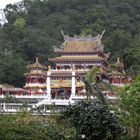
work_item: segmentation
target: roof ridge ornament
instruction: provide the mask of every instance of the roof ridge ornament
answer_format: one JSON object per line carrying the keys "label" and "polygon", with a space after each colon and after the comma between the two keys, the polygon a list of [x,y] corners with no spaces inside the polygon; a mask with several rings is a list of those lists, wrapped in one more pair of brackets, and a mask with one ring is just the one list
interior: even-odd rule
{"label": "roof ridge ornament", "polygon": [[65,36],[63,30],[61,30],[61,33],[64,38]]}
{"label": "roof ridge ornament", "polygon": [[39,63],[39,59],[40,58],[36,57],[36,62],[34,63]]}
{"label": "roof ridge ornament", "polygon": [[116,66],[119,67],[123,68],[124,66],[123,62],[120,61],[120,57],[117,57],[117,59]]}
{"label": "roof ridge ornament", "polygon": [[64,40],[65,40],[69,38],[69,36],[64,34],[63,30],[61,30],[61,33],[64,38]]}
{"label": "roof ridge ornament", "polygon": [[51,65],[48,65],[48,71],[51,71]]}
{"label": "roof ridge ornament", "polygon": [[95,41],[96,40],[100,42],[100,39],[101,41],[103,34],[104,36],[105,30],[105,28],[101,34],[98,34],[98,36],[92,37],[92,35],[85,36],[81,36],[75,35],[72,37],[68,36],[70,35],[65,35],[63,31],[62,29],[61,32],[61,33],[64,38],[65,42],[70,41]]}
{"label": "roof ridge ornament", "polygon": [[117,57],[117,63],[120,63],[120,57]]}
{"label": "roof ridge ornament", "polygon": [[101,40],[105,32],[105,29],[104,29],[100,36],[100,38]]}
{"label": "roof ridge ornament", "polygon": [[98,47],[101,47],[102,45],[101,40],[105,32],[105,28],[101,34],[98,34],[97,39],[98,43]]}

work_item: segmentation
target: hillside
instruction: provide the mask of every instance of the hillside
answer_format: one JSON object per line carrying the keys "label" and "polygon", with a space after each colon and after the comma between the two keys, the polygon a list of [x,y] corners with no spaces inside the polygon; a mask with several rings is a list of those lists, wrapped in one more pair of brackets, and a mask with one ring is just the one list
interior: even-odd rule
{"label": "hillside", "polygon": [[105,29],[106,31],[103,37],[103,42],[105,46],[105,52],[111,52],[110,62],[113,62],[119,55],[125,63],[125,67],[133,69],[134,73],[138,72],[140,67],[140,59],[139,61],[140,53],[140,0],[114,0],[116,1],[108,0],[42,0],[35,0],[33,1],[29,0],[25,0],[20,3],[13,5],[10,4],[6,6],[4,10],[8,23],[4,24],[0,33],[0,83],[4,83],[13,84],[16,86],[22,86],[24,81],[23,74],[25,71],[25,67],[28,63],[33,62],[36,55],[40,57],[42,63],[47,65],[49,62],[46,60],[50,57],[54,57],[55,55],[53,52],[53,46],[60,47],[60,45],[63,41],[63,38],[61,34],[61,30],[63,30],[65,34],[72,36],[77,35],[90,35],[94,36],[101,33]]}

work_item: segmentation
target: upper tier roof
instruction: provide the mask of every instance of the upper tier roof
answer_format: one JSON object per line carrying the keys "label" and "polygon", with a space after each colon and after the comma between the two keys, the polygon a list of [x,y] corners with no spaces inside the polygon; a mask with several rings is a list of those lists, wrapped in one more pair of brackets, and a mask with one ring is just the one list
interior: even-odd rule
{"label": "upper tier roof", "polygon": [[39,63],[38,58],[37,56],[36,58],[36,62],[34,64],[30,64],[26,67],[29,68],[37,68],[46,69],[46,66],[43,65]]}
{"label": "upper tier roof", "polygon": [[70,53],[70,52],[75,53],[84,52],[88,52],[103,51],[103,46],[101,42],[102,36],[103,35],[99,35],[95,37],[89,36],[76,36],[76,35],[73,37],[69,37],[68,35],[64,35],[63,33],[64,38],[64,42],[61,47],[61,49],[56,49],[55,51],[57,52]]}

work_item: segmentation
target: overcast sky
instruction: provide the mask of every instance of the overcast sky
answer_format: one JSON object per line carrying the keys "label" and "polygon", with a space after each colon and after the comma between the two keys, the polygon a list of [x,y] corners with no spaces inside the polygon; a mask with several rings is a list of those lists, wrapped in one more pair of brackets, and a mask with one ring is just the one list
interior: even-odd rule
{"label": "overcast sky", "polygon": [[21,1],[22,0],[0,0],[0,9],[6,8],[5,7],[6,5],[10,3],[13,4],[13,3]]}

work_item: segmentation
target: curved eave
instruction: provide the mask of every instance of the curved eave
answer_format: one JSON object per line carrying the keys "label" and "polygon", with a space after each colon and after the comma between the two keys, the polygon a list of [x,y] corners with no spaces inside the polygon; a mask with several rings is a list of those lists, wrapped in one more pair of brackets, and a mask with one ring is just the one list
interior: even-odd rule
{"label": "curved eave", "polygon": [[41,88],[42,89],[43,87],[43,89],[47,87],[45,86],[24,86],[24,88],[32,89],[30,88],[34,89]]}
{"label": "curved eave", "polygon": [[82,58],[80,59],[61,59],[57,58],[47,59],[51,62],[55,62],[66,61],[64,62],[70,61],[74,61],[72,62],[76,61],[80,61],[78,62],[83,61],[100,61],[105,60],[103,58],[99,59],[84,59],[84,55],[82,60]]}
{"label": "curved eave", "polygon": [[113,76],[117,77],[120,77],[125,78],[125,75],[119,72],[114,73],[110,72],[112,73],[108,73],[107,75],[115,77]]}
{"label": "curved eave", "polygon": [[[51,88],[71,88],[71,85],[60,85],[62,86],[56,85],[52,85]],[[76,88],[84,87],[82,86],[84,85],[80,85],[76,86]]]}
{"label": "curved eave", "polygon": [[47,67],[42,65],[43,66],[35,65],[31,64],[33,65],[28,65],[27,68],[30,69],[34,68],[41,69],[47,69]]}
{"label": "curved eave", "polygon": [[43,77],[47,75],[45,74],[33,73],[25,73],[24,76],[43,76]]}

